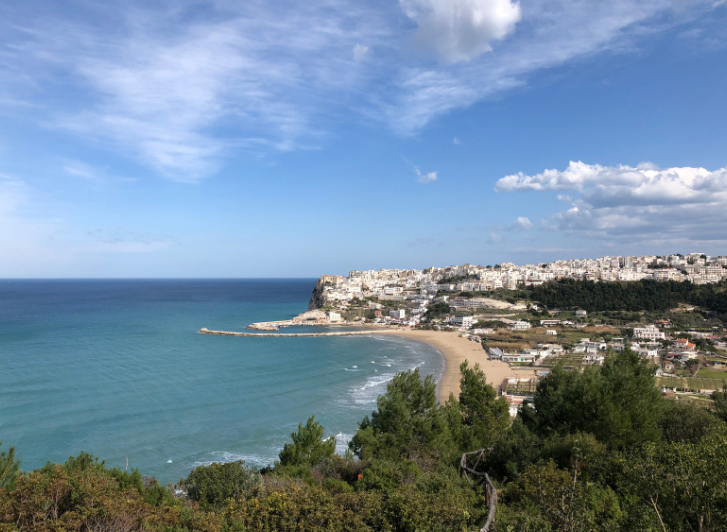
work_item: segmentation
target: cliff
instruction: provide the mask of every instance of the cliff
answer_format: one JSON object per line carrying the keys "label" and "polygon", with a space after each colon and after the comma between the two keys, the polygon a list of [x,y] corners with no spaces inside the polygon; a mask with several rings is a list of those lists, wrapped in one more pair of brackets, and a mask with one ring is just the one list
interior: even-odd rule
{"label": "cliff", "polygon": [[308,310],[312,310],[321,309],[325,303],[324,290],[325,280],[324,282],[324,276],[317,281],[312,293],[310,301],[308,305]]}

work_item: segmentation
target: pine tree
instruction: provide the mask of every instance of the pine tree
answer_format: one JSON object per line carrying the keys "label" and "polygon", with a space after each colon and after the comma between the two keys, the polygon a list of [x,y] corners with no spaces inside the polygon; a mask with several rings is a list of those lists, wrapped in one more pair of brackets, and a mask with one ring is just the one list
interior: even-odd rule
{"label": "pine tree", "polygon": [[10,447],[9,451],[5,452],[5,451],[0,452],[0,488],[11,488],[14,486],[16,478],[21,474],[20,461],[15,459],[15,447]]}
{"label": "pine tree", "polygon": [[291,433],[292,443],[287,443],[279,454],[280,461],[281,465],[286,465],[297,466],[302,465],[315,466],[325,459],[333,457],[335,450],[335,438],[331,437],[325,440],[323,438],[324,427],[314,420],[315,416],[311,416],[307,421],[306,425],[299,424],[297,432]]}

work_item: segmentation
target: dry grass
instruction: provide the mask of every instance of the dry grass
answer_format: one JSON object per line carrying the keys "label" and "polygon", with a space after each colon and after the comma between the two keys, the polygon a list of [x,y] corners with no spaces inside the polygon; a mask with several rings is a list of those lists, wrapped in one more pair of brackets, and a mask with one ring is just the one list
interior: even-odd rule
{"label": "dry grass", "polygon": [[618,336],[622,332],[618,329],[610,326],[594,326],[592,327],[586,327],[580,330],[586,333],[592,334],[605,333],[614,334]]}
{"label": "dry grass", "polygon": [[498,348],[504,351],[521,350],[530,348],[535,346],[529,343],[525,342],[509,341],[488,341],[486,342],[488,347],[494,348]]}

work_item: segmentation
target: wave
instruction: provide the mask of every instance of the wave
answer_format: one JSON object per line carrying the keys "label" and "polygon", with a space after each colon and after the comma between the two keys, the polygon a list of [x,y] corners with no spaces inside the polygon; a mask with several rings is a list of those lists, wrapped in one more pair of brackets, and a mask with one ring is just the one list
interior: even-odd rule
{"label": "wave", "polygon": [[362,387],[351,389],[351,394],[356,404],[370,404],[375,402],[379,395],[383,394],[386,389],[386,384],[392,380],[396,374],[394,373],[385,373],[387,374],[377,375],[368,379]]}
{"label": "wave", "polygon": [[339,433],[335,435],[336,443],[336,454],[343,456],[348,449],[348,442],[353,438],[353,434]]}
{"label": "wave", "polygon": [[246,465],[252,465],[258,467],[264,467],[273,463],[277,458],[277,453],[270,456],[263,456],[255,454],[241,454],[224,451],[208,452],[209,460],[198,460],[193,463],[193,467],[204,466],[208,466],[213,463],[227,463],[242,460],[244,461]]}

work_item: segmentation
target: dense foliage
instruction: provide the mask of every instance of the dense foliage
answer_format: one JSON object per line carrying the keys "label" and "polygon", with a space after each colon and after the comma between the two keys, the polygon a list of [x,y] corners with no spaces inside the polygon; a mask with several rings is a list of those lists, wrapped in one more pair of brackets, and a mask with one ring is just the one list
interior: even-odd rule
{"label": "dense foliage", "polygon": [[428,319],[431,319],[443,316],[449,315],[451,311],[449,304],[445,302],[438,302],[429,305],[425,314]]}
{"label": "dense foliage", "polygon": [[488,511],[479,488],[472,490],[458,472],[460,453],[486,447],[487,459],[477,467],[489,473],[500,491],[495,524],[498,532],[519,531],[727,531],[727,435],[725,391],[715,394],[716,412],[663,398],[654,385],[651,366],[627,351],[581,373],[557,368],[539,383],[533,403],[510,423],[507,402],[488,384],[480,367],[462,363],[461,393],[440,406],[436,399],[436,387],[431,377],[422,379],[417,371],[401,373],[391,381],[373,413],[361,422],[346,457],[335,456],[321,426],[312,418],[298,429],[274,466],[258,472],[241,462],[196,467],[174,490],[134,471],[111,469],[84,452],[61,465],[49,464],[35,471],[20,473],[14,452],[0,453],[0,474],[7,472],[0,487],[0,531],[224,531],[383,531],[394,532],[479,530]]}
{"label": "dense foliage", "polygon": [[324,427],[315,421],[315,416],[312,416],[307,420],[306,425],[299,424],[297,432],[291,433],[292,443],[285,444],[283,449],[279,454],[280,464],[285,465],[299,466],[304,465],[310,466],[315,465],[326,459],[330,459],[334,455],[335,449],[335,438],[331,437],[323,441]]}
{"label": "dense foliage", "polygon": [[208,466],[199,466],[194,468],[186,479],[181,482],[181,488],[185,489],[189,498],[207,507],[213,507],[230,499],[236,500],[252,493],[254,489],[262,486],[263,482],[262,476],[256,469],[245,466],[244,461],[237,461],[226,463],[213,463]]}
{"label": "dense foliage", "polygon": [[700,306],[706,310],[721,314],[727,313],[727,284],[723,282],[718,284],[698,285],[688,282],[642,280],[637,282],[599,282],[565,279],[555,282],[550,282],[530,287],[531,299],[539,302],[551,308],[581,308],[588,311],[651,311],[658,310],[663,311],[675,308],[682,303]]}
{"label": "dense foliage", "polygon": [[0,452],[0,488],[4,488],[13,487],[16,479],[20,474],[20,462],[15,457],[15,450],[12,446],[8,451],[4,451]]}

